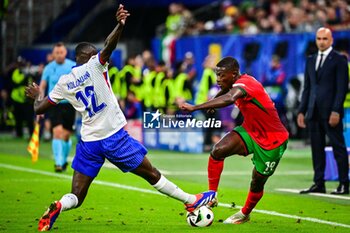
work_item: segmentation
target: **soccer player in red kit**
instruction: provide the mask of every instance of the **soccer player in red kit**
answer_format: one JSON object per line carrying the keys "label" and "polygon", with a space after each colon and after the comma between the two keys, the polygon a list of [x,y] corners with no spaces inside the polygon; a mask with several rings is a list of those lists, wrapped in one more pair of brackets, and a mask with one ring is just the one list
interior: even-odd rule
{"label": "soccer player in red kit", "polygon": [[240,211],[226,219],[223,223],[234,224],[240,224],[249,220],[249,216],[251,212],[263,195],[264,186],[267,180],[274,172],[287,146],[288,140],[288,132],[281,122],[273,103],[261,84],[253,77],[246,74],[240,74],[238,61],[231,57],[224,57],[217,65],[215,69],[217,76],[217,82],[221,89],[213,99],[205,103],[198,105],[191,105],[187,103],[180,105],[181,110],[194,111],[204,109],[212,110],[215,108],[219,108],[234,104],[239,108],[244,118],[243,124],[225,135],[219,142],[215,144],[211,152],[208,164],[208,175],[209,189],[217,192],[219,182],[222,171],[225,158],[232,155],[239,155],[246,156],[253,153],[252,161],[254,165],[249,193],[245,204]]}

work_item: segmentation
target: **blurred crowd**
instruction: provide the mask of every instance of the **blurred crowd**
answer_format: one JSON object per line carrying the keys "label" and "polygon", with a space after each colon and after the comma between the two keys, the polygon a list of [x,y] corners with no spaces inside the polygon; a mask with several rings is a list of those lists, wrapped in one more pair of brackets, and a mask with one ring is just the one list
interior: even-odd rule
{"label": "blurred crowd", "polygon": [[[198,104],[203,103],[215,96],[220,87],[216,84],[216,76],[214,69],[218,59],[214,56],[208,55],[202,63],[202,68],[199,72],[195,66],[195,55],[191,52],[186,52],[182,60],[175,62],[173,66],[168,65],[163,61],[157,61],[154,56],[148,49],[139,54],[129,56],[121,70],[111,64],[109,68],[109,76],[111,81],[112,89],[118,100],[127,120],[142,120],[143,112],[154,112],[159,111],[164,114],[171,115],[181,114],[182,115],[188,115],[188,113],[182,112],[178,109],[178,105],[184,102],[188,102]],[[241,122],[237,112],[232,105],[214,113],[210,114],[205,111],[197,113],[193,116],[204,120],[213,117],[222,121],[222,129],[216,130],[208,130],[205,134],[205,142],[208,150],[211,145],[219,140],[222,133],[230,129]]]}
{"label": "blurred crowd", "polygon": [[[157,61],[148,49],[139,54],[133,55],[127,58],[123,67],[119,69],[111,63],[109,67],[109,74],[112,89],[120,104],[128,120],[142,120],[144,111],[153,112],[158,110],[163,113],[171,115],[180,113],[186,114],[178,110],[177,105],[186,101],[191,103],[200,104],[215,96],[219,89],[216,83],[216,76],[213,69],[217,61],[216,56],[208,55],[202,63],[203,68],[199,72],[195,66],[195,55],[190,52],[185,53],[183,59],[172,66],[168,66],[162,61]],[[40,83],[42,72],[45,64],[34,66],[20,58],[7,68],[5,73],[1,78],[1,96],[0,100],[1,106],[1,130],[15,129],[16,137],[22,137],[24,127],[28,132],[28,136],[33,130],[34,115],[31,101],[24,96],[24,87],[33,82]],[[282,119],[287,125],[285,99],[287,90],[286,77],[278,57],[274,56],[271,62],[269,71],[260,79],[275,102]],[[236,108],[230,106],[212,114],[203,111],[198,113],[195,117],[203,119],[214,117],[222,121],[222,130],[207,133],[205,141],[208,146],[220,138],[220,134],[231,129],[242,121]],[[48,54],[46,63],[52,61],[52,56]]]}
{"label": "blurred crowd", "polygon": [[[30,134],[33,132],[34,118],[33,103],[25,95],[25,87],[29,84],[33,82],[39,83],[45,64],[33,65],[21,57],[18,57],[16,61],[8,65],[4,71],[0,73],[0,93],[1,91],[0,100],[0,130],[10,130],[14,128],[17,137],[23,137],[24,133]],[[48,56],[48,59],[52,60],[52,57]],[[24,132],[25,129],[28,132]]]}
{"label": "blurred crowd", "polygon": [[163,30],[159,30],[158,35],[162,37],[162,58],[167,65],[171,65],[174,60],[174,51],[176,40],[182,36],[191,35],[197,35],[217,33],[224,33],[250,35],[265,33],[291,33],[314,32],[319,28],[323,26],[335,30],[345,30],[350,28],[350,9],[349,0],[244,0],[240,1],[230,0],[218,1],[192,12],[181,3],[173,3],[169,5],[169,14],[166,19]]}
{"label": "blurred crowd", "polygon": [[[202,63],[202,70],[197,70],[195,64],[195,55],[188,51],[181,60],[176,62],[171,51],[175,41],[179,36],[218,32],[249,34],[268,32],[278,33],[287,32],[313,32],[322,25],[335,30],[348,28],[350,24],[350,16],[348,2],[344,0],[324,1],[313,1],[309,0],[291,1],[266,0],[250,1],[244,0],[235,5],[230,1],[224,1],[220,2],[218,17],[205,20],[190,11],[183,5],[179,3],[172,3],[169,7],[170,12],[165,24],[166,32],[163,40],[162,61],[157,61],[148,49],[139,54],[131,55],[126,60],[124,66],[119,69],[111,63],[109,69],[109,75],[113,90],[128,120],[141,120],[144,111],[154,111],[159,110],[164,113],[171,114],[178,113],[177,105],[185,101],[197,104],[202,103],[213,97],[219,88],[216,84],[216,77],[213,69],[219,58],[208,55]],[[45,64],[34,66],[20,57],[0,74],[0,130],[15,130],[17,137],[22,137],[24,127],[30,134],[33,130],[34,115],[31,102],[24,95],[24,87],[32,82],[40,83],[42,72],[45,65],[54,59],[49,53]],[[288,129],[295,128],[295,115],[300,87],[299,80],[288,80],[278,56],[273,56],[269,64],[262,64],[270,67],[262,77],[257,77],[262,83],[273,100],[283,122]],[[218,139],[215,134],[224,132],[239,124],[242,120],[237,109],[232,106],[215,113],[215,117],[223,121],[223,131],[206,135],[206,145]],[[205,112],[201,112],[195,117],[206,118],[214,117]]]}
{"label": "blurred crowd", "polygon": [[[349,1],[345,0],[255,0],[244,0],[237,4],[233,4],[234,1],[226,0],[221,2],[219,9],[220,13],[217,18],[206,19],[205,16],[190,11],[180,3],[174,3],[169,6],[169,15],[165,22],[166,30],[166,35],[171,34],[175,36],[190,35],[219,32],[247,34],[268,33],[313,32],[322,26],[328,27],[332,30],[342,30],[350,28],[350,10]],[[207,13],[213,10],[208,6],[208,10],[202,13],[212,15]]]}

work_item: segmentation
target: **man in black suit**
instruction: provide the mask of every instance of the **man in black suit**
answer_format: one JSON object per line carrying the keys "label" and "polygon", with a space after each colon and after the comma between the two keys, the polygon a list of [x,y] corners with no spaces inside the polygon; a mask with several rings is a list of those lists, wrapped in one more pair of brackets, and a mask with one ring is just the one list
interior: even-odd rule
{"label": "man in black suit", "polygon": [[305,68],[305,79],[303,92],[297,120],[299,127],[305,128],[307,123],[310,132],[312,156],[314,172],[314,184],[308,189],[301,191],[300,194],[313,192],[326,193],[324,177],[326,160],[324,147],[326,143],[325,135],[327,135],[333,148],[334,157],[337,163],[340,184],[336,190],[330,194],[349,194],[349,179],[348,175],[349,169],[349,162],[343,134],[343,126],[342,119],[344,115],[344,110],[343,105],[348,87],[348,67],[346,57],[341,55],[332,48],[333,39],[331,31],[327,28],[319,28],[316,34],[316,44],[319,52],[308,57]]}

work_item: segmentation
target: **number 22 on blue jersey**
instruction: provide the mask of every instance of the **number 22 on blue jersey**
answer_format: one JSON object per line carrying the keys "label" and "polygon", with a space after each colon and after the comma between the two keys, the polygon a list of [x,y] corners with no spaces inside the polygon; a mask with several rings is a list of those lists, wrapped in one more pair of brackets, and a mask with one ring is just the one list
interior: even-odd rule
{"label": "number 22 on blue jersey", "polygon": [[92,86],[87,86],[86,88],[85,86],[84,92],[82,91],[77,92],[75,96],[78,101],[83,101],[81,102],[85,105],[85,109],[88,113],[90,118],[91,117],[93,116],[97,113],[101,111],[107,106],[104,102],[100,104],[98,104],[98,102],[97,98],[95,94],[94,87]]}

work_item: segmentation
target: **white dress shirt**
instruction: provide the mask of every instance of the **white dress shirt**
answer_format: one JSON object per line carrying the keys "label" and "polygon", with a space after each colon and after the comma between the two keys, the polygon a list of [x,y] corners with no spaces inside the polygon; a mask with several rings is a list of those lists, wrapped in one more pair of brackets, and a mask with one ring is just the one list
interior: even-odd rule
{"label": "white dress shirt", "polygon": [[322,66],[324,63],[324,62],[331,51],[333,49],[332,46],[330,47],[324,51],[320,52],[322,51],[318,51],[318,54],[315,66],[315,69],[316,71],[319,66],[320,61],[321,57],[321,54],[323,54],[322,62],[321,66],[322,68]]}

